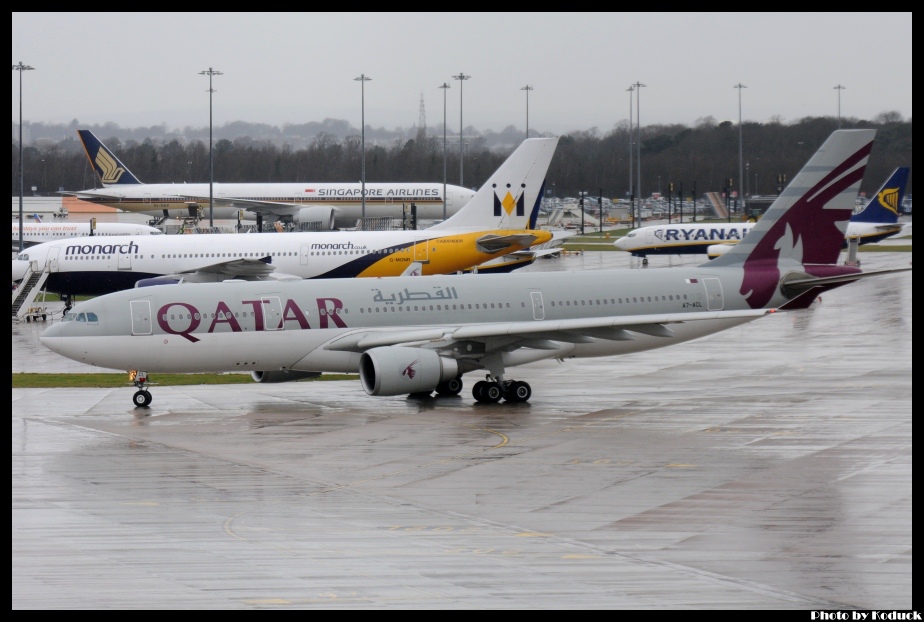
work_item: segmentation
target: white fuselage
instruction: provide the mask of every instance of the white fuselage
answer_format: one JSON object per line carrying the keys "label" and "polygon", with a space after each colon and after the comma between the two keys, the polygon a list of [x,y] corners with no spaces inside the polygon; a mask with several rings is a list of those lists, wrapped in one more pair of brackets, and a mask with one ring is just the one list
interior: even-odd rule
{"label": "white fuselage", "polygon": [[132,184],[108,186],[102,189],[82,191],[76,194],[83,200],[117,208],[123,211],[178,218],[190,217],[190,206],[202,216],[225,220],[241,218],[254,220],[258,211],[270,222],[303,209],[323,207],[333,209],[337,228],[354,227],[359,218],[402,218],[411,205],[415,206],[418,220],[436,220],[453,215],[474,196],[474,191],[460,186],[446,185],[444,214],[444,185],[440,183],[365,183],[366,198],[364,207],[361,183],[287,183],[214,183],[211,189],[208,183],[174,184]]}
{"label": "white fuselage", "polygon": [[[31,246],[46,242],[93,235],[94,236],[132,235],[160,235],[164,232],[157,228],[146,225],[129,223],[98,223],[92,228],[91,222],[65,222],[39,223],[23,223],[23,238],[24,246]],[[13,247],[16,248],[20,239],[19,222],[12,222],[12,237]]]}
{"label": "white fuselage", "polygon": [[181,372],[278,370],[356,372],[359,362],[359,343],[365,349],[381,338],[383,346],[394,343],[396,330],[401,341],[437,341],[444,335],[463,345],[468,334],[482,341],[530,338],[532,345],[502,354],[505,365],[517,365],[543,359],[606,356],[657,348],[704,336],[763,316],[763,311],[750,309],[737,291],[742,271],[699,267],[651,271],[625,270],[543,274],[467,275],[263,283],[244,282],[161,286],[124,291],[81,303],[69,314],[84,321],[66,321],[46,330],[41,339],[48,348],[84,363],[114,369]]}

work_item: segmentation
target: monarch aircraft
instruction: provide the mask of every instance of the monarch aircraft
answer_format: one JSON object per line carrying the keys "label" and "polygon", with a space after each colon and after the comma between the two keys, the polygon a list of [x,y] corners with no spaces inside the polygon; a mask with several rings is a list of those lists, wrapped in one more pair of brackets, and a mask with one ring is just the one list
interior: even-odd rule
{"label": "monarch aircraft", "polygon": [[180,218],[198,220],[209,207],[211,193],[212,218],[235,220],[242,212],[244,220],[257,220],[259,224],[277,222],[299,224],[316,223],[321,230],[355,227],[361,217],[403,218],[405,209],[414,204],[417,220],[436,220],[453,215],[474,196],[475,191],[459,186],[445,185],[445,215],[444,210],[444,183],[387,183],[369,182],[365,184],[365,214],[363,207],[361,183],[322,183],[302,182],[280,183],[212,183],[211,192],[209,183],[143,183],[90,130],[78,130],[79,137],[103,188],[64,193],[86,201],[128,212],[141,213],[164,218]]}
{"label": "monarch aircraft", "polygon": [[836,263],[873,143],[875,130],[835,130],[742,241],[720,257],[699,265],[646,270],[625,269],[492,275],[441,275],[419,278],[307,280],[270,283],[227,282],[153,287],[118,292],[82,302],[40,336],[42,344],[60,355],[89,365],[132,371],[135,407],[148,407],[152,399],[147,382],[150,371],[168,373],[249,371],[257,381],[290,380],[326,372],[358,372],[362,388],[371,396],[424,395],[459,395],[465,373],[480,371],[485,376],[471,387],[477,402],[525,402],[533,393],[528,382],[507,378],[507,368],[547,359],[562,360],[619,355],[675,345],[744,324],[778,310],[805,309],[823,292],[872,275],[910,270],[906,268],[863,272],[858,266]]}
{"label": "monarch aircraft", "polygon": [[[555,138],[528,138],[517,148],[465,206],[452,217],[429,228],[416,230],[291,232],[285,233],[244,233],[184,234],[156,236],[115,236],[97,240],[63,240],[41,244],[22,251],[12,263],[12,281],[19,282],[28,274],[47,271],[46,291],[62,295],[69,302],[76,295],[98,295],[142,285],[219,281],[231,279],[265,280],[446,274],[465,270],[554,239],[551,231],[535,229],[545,177],[559,139]],[[513,262],[508,269],[522,265]]]}
{"label": "monarch aircraft", "polygon": [[[711,257],[721,255],[743,238],[753,226],[751,222],[723,223],[698,223],[693,222],[644,226],[631,231],[614,242],[614,246],[646,261],[648,255],[706,254]],[[852,216],[847,228],[843,246],[847,247],[850,239],[856,239],[858,244],[876,243],[901,232],[904,226],[898,223],[899,212],[910,171],[910,167],[898,167],[863,209]]]}

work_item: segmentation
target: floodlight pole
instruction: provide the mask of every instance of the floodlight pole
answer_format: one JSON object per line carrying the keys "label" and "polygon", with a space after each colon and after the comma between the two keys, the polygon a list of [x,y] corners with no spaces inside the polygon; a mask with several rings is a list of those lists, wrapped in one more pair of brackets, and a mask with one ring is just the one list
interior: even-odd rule
{"label": "floodlight pole", "polygon": [[637,82],[633,85],[636,90],[636,125],[638,134],[638,138],[636,144],[636,159],[637,181],[636,190],[639,199],[638,208],[638,222],[640,222],[642,204],[641,203],[642,198],[641,191],[641,170],[640,151],[641,137],[640,114],[640,89],[648,85]]}
{"label": "floodlight pole", "polygon": [[447,183],[447,136],[446,113],[446,101],[447,91],[450,87],[450,84],[444,82],[439,88],[444,91],[444,98],[443,141],[443,220],[445,220],[447,216],[447,197],[446,193]]}
{"label": "floodlight pole", "polygon": [[526,138],[529,139],[529,107],[528,103],[529,99],[529,92],[535,89],[528,84],[520,89],[526,91]]}
{"label": "floodlight pole", "polygon": [[18,251],[22,252],[24,245],[23,197],[24,189],[23,156],[23,141],[22,136],[23,132],[22,125],[22,75],[24,71],[30,70],[34,70],[34,67],[26,65],[21,61],[16,65],[12,65],[12,69],[19,71],[19,173],[19,211],[18,215],[19,221],[19,240]]}
{"label": "floodlight pole", "polygon": [[365,130],[364,113],[364,85],[366,81],[370,81],[372,79],[362,74],[353,80],[360,81],[361,85],[361,172],[361,197],[362,215],[363,223],[365,223],[366,211],[366,205],[365,178],[366,178],[365,163],[364,128]]}
{"label": "floodlight pole", "polygon": [[[742,194],[743,185],[742,180],[744,178],[743,167],[743,149],[741,105],[741,97],[742,89],[747,87],[740,83],[739,83],[734,86],[739,91],[739,125],[738,123],[739,131],[739,189],[738,194]],[[745,210],[744,199],[742,195],[741,211]],[[735,205],[738,206],[738,201],[736,197]]]}
{"label": "floodlight pole", "polygon": [[222,75],[222,72],[209,67],[209,69],[198,73],[209,76],[209,127],[209,148],[210,178],[209,187],[210,191],[209,196],[209,224],[210,228],[214,226],[213,221],[213,189],[214,177],[213,154],[213,130],[212,95],[215,91],[212,87],[212,77],[216,75]]}
{"label": "floodlight pole", "polygon": [[837,117],[838,119],[838,129],[841,129],[841,91],[847,88],[840,84],[839,84],[832,88],[838,91],[837,96],[838,94],[838,109],[837,107],[838,113]]}
{"label": "floodlight pole", "polygon": [[464,146],[463,137],[462,95],[463,91],[462,87],[464,81],[470,79],[470,76],[460,72],[458,75],[452,76],[454,80],[460,80],[460,135],[459,139],[460,149],[460,180],[459,185],[464,187],[463,178]]}

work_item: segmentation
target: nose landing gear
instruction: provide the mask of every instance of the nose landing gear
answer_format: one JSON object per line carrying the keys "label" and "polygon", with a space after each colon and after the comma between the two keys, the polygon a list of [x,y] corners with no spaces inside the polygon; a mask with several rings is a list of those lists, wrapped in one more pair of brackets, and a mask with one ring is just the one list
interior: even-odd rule
{"label": "nose landing gear", "polygon": [[152,395],[146,388],[148,385],[148,377],[146,372],[131,371],[129,375],[133,385],[138,389],[133,396],[133,402],[136,407],[148,407],[152,401]]}

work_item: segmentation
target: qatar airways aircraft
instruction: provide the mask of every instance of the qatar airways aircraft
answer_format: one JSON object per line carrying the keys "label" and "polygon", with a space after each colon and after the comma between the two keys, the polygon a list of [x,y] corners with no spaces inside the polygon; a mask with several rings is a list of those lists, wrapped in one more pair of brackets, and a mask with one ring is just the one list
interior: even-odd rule
{"label": "qatar airways aircraft", "polygon": [[[614,242],[615,247],[642,258],[647,263],[647,255],[678,255],[705,254],[712,258],[721,255],[743,238],[753,226],[751,222],[707,223],[688,222],[645,226],[634,230]],[[903,225],[898,223],[899,212],[910,171],[910,167],[898,167],[863,209],[852,216],[848,224],[843,247],[847,247],[850,239],[856,239],[859,245],[875,243],[902,232]]]}
{"label": "qatar airways aircraft", "polygon": [[292,380],[325,372],[358,372],[363,390],[373,396],[460,394],[464,374],[481,371],[482,379],[473,384],[472,395],[477,402],[526,402],[533,393],[528,382],[507,378],[508,368],[546,359],[562,360],[619,355],[675,345],[750,322],[775,311],[807,308],[820,293],[870,275],[909,269],[864,272],[857,266],[836,264],[873,143],[875,130],[837,130],[830,136],[742,242],[720,257],[697,266],[487,275],[448,275],[409,278],[282,281],[274,283],[234,282],[160,286],[118,292],[82,302],[39,337],[46,347],[67,358],[98,367],[129,370],[136,388],[133,400],[137,408],[150,406],[149,373],[250,371],[257,381]]}
{"label": "qatar airways aircraft", "polygon": [[474,196],[475,191],[463,187],[438,183],[411,182],[391,183],[369,182],[365,184],[365,214],[363,213],[362,184],[358,182],[338,183],[293,182],[279,183],[213,183],[211,189],[209,183],[143,183],[90,130],[77,130],[87,155],[104,188],[65,193],[86,201],[124,211],[166,218],[186,218],[196,220],[209,217],[210,195],[212,199],[211,217],[215,219],[236,220],[241,212],[244,219],[267,223],[278,222],[300,224],[316,222],[321,230],[355,227],[360,218],[403,218],[405,209],[414,204],[417,220],[436,220],[451,217]]}
{"label": "qatar airways aircraft", "polygon": [[559,140],[555,138],[533,138],[525,140],[460,211],[450,218],[427,229],[413,230],[187,234],[152,236],[115,236],[93,240],[87,238],[49,242],[24,249],[12,262],[12,281],[21,283],[26,275],[48,272],[42,286],[48,292],[62,295],[68,306],[75,295],[98,295],[147,284],[206,282],[229,280],[265,280],[445,274],[472,269],[487,263],[488,271],[501,271],[525,265],[518,261],[507,264],[489,263],[508,254],[521,251],[530,254],[530,247],[552,241],[553,232],[534,228],[544,190],[545,176]]}

